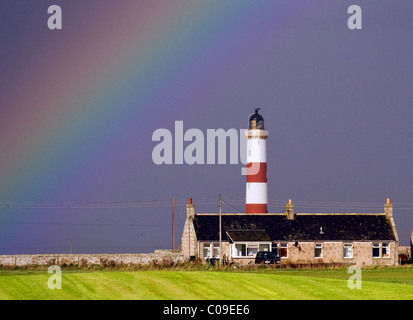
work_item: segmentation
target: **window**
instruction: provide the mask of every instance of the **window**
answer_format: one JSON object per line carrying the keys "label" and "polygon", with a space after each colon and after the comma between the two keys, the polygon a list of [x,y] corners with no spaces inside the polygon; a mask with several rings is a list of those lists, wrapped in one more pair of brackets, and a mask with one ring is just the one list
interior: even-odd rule
{"label": "window", "polygon": [[245,256],[246,256],[246,244],[235,244],[234,249],[234,256],[238,257]]}
{"label": "window", "polygon": [[213,257],[215,258],[219,258],[219,243],[214,243],[213,246]]}
{"label": "window", "polygon": [[278,258],[279,254],[278,249],[278,244],[276,243],[272,243],[272,250],[271,250]]}
{"label": "window", "polygon": [[288,258],[288,243],[281,243],[280,246],[280,257],[283,258]]}
{"label": "window", "polygon": [[314,249],[314,254],[315,258],[322,258],[323,256],[323,244],[321,243],[316,243]]}
{"label": "window", "polygon": [[385,258],[389,258],[390,256],[390,244],[388,243],[382,243],[382,257]]}
{"label": "window", "polygon": [[372,248],[372,254],[373,258],[380,258],[380,243],[373,243]]}
{"label": "window", "polygon": [[210,258],[211,256],[211,250],[210,243],[204,243],[203,253],[203,257],[206,258]]}
{"label": "window", "polygon": [[346,258],[353,258],[353,244],[349,243],[345,243],[343,247],[343,257]]}
{"label": "window", "polygon": [[248,256],[253,257],[251,256],[255,257],[258,251],[258,246],[259,248],[258,244],[252,244],[254,245],[249,244],[248,246],[247,244],[247,248]]}
{"label": "window", "polygon": [[258,251],[270,251],[270,243],[235,243],[233,246],[233,257],[255,257]]}

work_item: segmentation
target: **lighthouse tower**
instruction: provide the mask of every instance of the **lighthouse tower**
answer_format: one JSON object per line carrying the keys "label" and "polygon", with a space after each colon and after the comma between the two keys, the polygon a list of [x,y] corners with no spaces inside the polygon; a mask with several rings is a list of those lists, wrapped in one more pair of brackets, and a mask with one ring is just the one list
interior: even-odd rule
{"label": "lighthouse tower", "polygon": [[247,165],[246,188],[246,214],[261,213],[267,213],[267,204],[268,200],[267,191],[267,180],[266,173],[267,169],[266,156],[266,140],[269,132],[264,129],[264,118],[258,113],[260,109],[256,108],[254,113],[249,118],[249,127],[247,132],[246,130],[247,144]]}

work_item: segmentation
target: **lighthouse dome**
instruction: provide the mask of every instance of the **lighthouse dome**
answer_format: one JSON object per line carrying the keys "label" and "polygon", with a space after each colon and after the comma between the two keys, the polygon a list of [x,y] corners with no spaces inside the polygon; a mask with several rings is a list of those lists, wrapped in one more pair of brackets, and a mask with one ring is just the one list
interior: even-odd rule
{"label": "lighthouse dome", "polygon": [[249,119],[249,129],[260,129],[264,130],[264,120],[262,116],[258,113],[260,109],[261,108],[256,108],[255,111],[255,113],[250,116]]}

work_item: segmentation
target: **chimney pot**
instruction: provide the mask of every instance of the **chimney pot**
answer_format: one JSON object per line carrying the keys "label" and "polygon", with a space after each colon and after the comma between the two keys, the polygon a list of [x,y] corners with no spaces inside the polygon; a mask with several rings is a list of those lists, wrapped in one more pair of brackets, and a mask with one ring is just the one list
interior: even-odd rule
{"label": "chimney pot", "polygon": [[294,208],[294,204],[293,206],[292,201],[293,200],[289,199],[289,203],[286,206],[286,215],[288,220],[294,220],[294,214],[295,216]]}
{"label": "chimney pot", "polygon": [[387,201],[385,205],[384,204],[384,209],[386,217],[388,218],[392,218],[393,216],[393,206],[390,201],[390,198],[387,198]]}

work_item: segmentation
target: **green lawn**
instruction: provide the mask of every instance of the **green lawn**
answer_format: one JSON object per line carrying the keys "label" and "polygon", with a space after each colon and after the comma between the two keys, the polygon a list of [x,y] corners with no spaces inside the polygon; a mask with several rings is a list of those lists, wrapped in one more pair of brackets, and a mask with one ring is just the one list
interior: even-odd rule
{"label": "green lawn", "polygon": [[91,272],[77,271],[62,271],[62,290],[52,290],[48,288],[48,280],[51,275],[46,272],[10,271],[0,273],[0,299],[142,299],[249,299],[413,299],[413,268],[392,268],[388,269],[371,269],[362,271],[362,289],[349,289],[347,283],[349,276],[346,269],[336,270],[264,270],[233,272],[235,271],[95,271]]}

